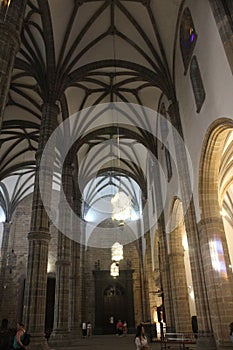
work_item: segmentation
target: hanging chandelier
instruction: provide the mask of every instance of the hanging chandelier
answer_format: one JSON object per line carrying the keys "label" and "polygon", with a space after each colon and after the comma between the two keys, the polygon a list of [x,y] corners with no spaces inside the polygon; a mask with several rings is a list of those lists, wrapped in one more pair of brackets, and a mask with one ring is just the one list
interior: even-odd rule
{"label": "hanging chandelier", "polygon": [[121,191],[119,191],[113,196],[111,200],[112,208],[112,220],[124,221],[129,218],[131,217],[131,198]]}
{"label": "hanging chandelier", "polygon": [[123,244],[122,246],[119,242],[115,242],[112,246],[111,248],[112,260],[112,261],[119,262],[121,260],[123,260]]}
{"label": "hanging chandelier", "polygon": [[110,275],[114,278],[118,277],[119,275],[119,264],[117,262],[113,262],[110,266]]}

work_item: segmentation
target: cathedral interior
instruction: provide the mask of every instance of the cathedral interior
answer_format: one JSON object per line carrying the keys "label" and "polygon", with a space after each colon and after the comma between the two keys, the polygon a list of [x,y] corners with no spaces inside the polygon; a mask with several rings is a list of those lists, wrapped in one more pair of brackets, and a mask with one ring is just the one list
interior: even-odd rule
{"label": "cathedral interior", "polygon": [[[233,320],[233,82],[233,0],[0,0],[0,300],[0,319],[7,318],[11,327],[22,320],[31,336],[30,349],[46,349],[80,337],[82,322],[92,322],[94,335],[111,334],[118,319],[127,321],[129,333],[135,333],[135,327],[142,322],[154,325],[159,334],[162,324],[166,332],[193,333],[193,319],[198,325],[197,349],[230,349],[229,325]],[[49,332],[49,342],[44,335]]]}

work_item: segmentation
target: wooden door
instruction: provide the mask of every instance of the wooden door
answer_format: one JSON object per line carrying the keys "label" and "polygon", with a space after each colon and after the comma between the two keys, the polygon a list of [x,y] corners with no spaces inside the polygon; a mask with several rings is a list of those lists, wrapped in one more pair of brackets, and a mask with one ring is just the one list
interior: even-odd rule
{"label": "wooden door", "polygon": [[[127,303],[126,305],[127,297],[124,288],[117,283],[113,283],[110,285],[108,285],[104,291],[103,314],[103,330],[105,334],[114,333],[116,332],[116,324],[119,319],[120,319],[124,322],[127,318]],[[112,325],[109,318],[113,317],[113,319],[114,323]]]}

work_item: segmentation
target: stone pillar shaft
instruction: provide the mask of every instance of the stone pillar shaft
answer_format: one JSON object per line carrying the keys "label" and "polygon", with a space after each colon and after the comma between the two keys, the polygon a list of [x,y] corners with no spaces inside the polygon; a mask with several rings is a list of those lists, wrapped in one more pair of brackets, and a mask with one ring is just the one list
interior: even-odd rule
{"label": "stone pillar shaft", "polygon": [[191,323],[191,318],[189,305],[188,294],[188,288],[186,280],[186,276],[184,260],[184,250],[182,244],[182,230],[180,226],[170,233],[170,254],[169,258],[171,275],[172,299],[173,306],[174,310],[175,326],[175,332],[192,332]]}
{"label": "stone pillar shaft", "polygon": [[171,291],[172,293],[171,283],[170,272],[167,251],[166,246],[166,242],[164,238],[164,234],[161,225],[160,226],[160,233],[159,260],[159,267],[161,275],[162,285],[163,297],[165,310],[166,322],[167,331],[175,331],[174,311],[172,307],[172,298]]}
{"label": "stone pillar shaft", "polygon": [[0,130],[2,124],[3,116],[7,100],[12,72],[14,64],[16,54],[20,47],[20,34],[27,0],[11,0],[10,6],[0,6]]}
{"label": "stone pillar shaft", "polygon": [[143,258],[142,241],[143,238],[139,238],[141,254],[142,266],[142,291],[143,299],[144,321],[146,321],[151,318],[150,306],[149,301],[149,287],[148,283],[149,273],[150,273],[148,263],[151,262],[151,256],[150,243],[149,241],[150,237],[148,232],[149,226],[149,221],[148,210],[146,206],[146,201],[143,197],[142,202],[142,208],[144,208],[143,213],[143,224],[144,228],[143,237],[145,237],[146,243],[146,253]]}
{"label": "stone pillar shaft", "polygon": [[4,222],[3,234],[1,250],[1,259],[0,278],[0,310],[1,312],[2,302],[3,286],[5,279],[7,264],[7,256],[8,248],[9,238],[11,223],[7,222]]}
{"label": "stone pillar shaft", "polygon": [[[226,12],[224,8],[224,2],[221,0],[209,0],[215,19],[219,32],[225,51],[231,70],[231,71],[233,75],[233,33],[231,23],[231,19],[228,18],[228,14]],[[232,14],[232,2],[230,1],[226,1],[227,6],[229,7],[229,10]]]}
{"label": "stone pillar shaft", "polygon": [[[189,254],[192,277],[198,321],[198,327],[200,332],[209,333],[211,332],[211,324],[209,314],[209,304],[206,298],[206,288],[203,277],[203,267],[201,263],[200,246],[195,215],[195,210],[191,190],[191,181],[188,166],[186,151],[183,142],[179,139],[178,134],[173,132],[174,142],[176,151],[177,169],[179,169],[181,193],[182,195],[182,202],[184,210],[184,219],[189,249]],[[169,107],[169,113],[173,127],[175,127],[181,138],[183,137],[179,113],[178,102],[174,101]]]}
{"label": "stone pillar shaft", "polygon": [[[70,330],[72,334],[77,335],[80,331],[80,322],[81,324],[80,313],[81,308],[80,301],[81,299],[80,288],[80,243],[79,241],[71,240],[71,260],[70,283],[70,306],[69,304],[70,310]],[[74,201],[74,213],[81,219],[81,193],[79,198]],[[75,228],[77,232],[77,237],[81,237],[81,221],[79,226]]]}
{"label": "stone pillar shaft", "polygon": [[[32,337],[30,349],[45,348],[47,343],[44,337],[47,280],[48,248],[50,239],[49,226],[49,219],[41,198],[41,194],[46,195],[48,202],[51,197],[53,172],[53,166],[55,154],[52,144],[46,155],[45,165],[44,169],[40,169],[40,163],[43,150],[46,143],[57,124],[57,119],[58,109],[56,105],[47,103],[43,105],[39,144],[36,156],[36,166],[35,181],[32,206],[31,228],[28,236],[29,242],[29,248],[27,268],[27,274],[25,290],[24,322]],[[42,182],[39,183],[39,175],[42,176]],[[40,175],[39,170],[43,170]]]}
{"label": "stone pillar shaft", "polygon": [[219,346],[221,346],[228,342],[230,345],[229,334],[229,324],[231,321],[231,316],[233,313],[233,301],[232,297],[233,281],[232,269],[230,267],[230,261],[226,239],[222,220],[220,216],[218,217],[211,217],[201,220],[200,225],[200,235],[202,259],[204,270],[208,299],[211,306],[210,311],[212,325],[216,341]]}
{"label": "stone pillar shaft", "polygon": [[[70,235],[72,228],[72,196],[73,192],[72,183],[73,169],[71,165],[65,162],[63,169],[62,177],[63,193],[61,191],[59,210],[59,224],[60,230],[58,233],[58,245],[57,264],[56,284],[55,305],[55,309],[54,330],[52,338],[55,339],[61,335],[62,337],[69,332],[69,298],[70,276]],[[65,204],[70,203],[70,207]]]}

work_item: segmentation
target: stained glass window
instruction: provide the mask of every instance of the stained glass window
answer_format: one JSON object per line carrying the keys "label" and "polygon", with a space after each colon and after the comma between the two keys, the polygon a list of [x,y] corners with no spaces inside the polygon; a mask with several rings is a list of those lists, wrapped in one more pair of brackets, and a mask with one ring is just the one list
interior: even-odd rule
{"label": "stained glass window", "polygon": [[187,7],[182,14],[180,29],[180,47],[186,75],[188,68],[192,55],[195,45],[197,38],[197,34],[195,30],[191,14],[189,9]]}

